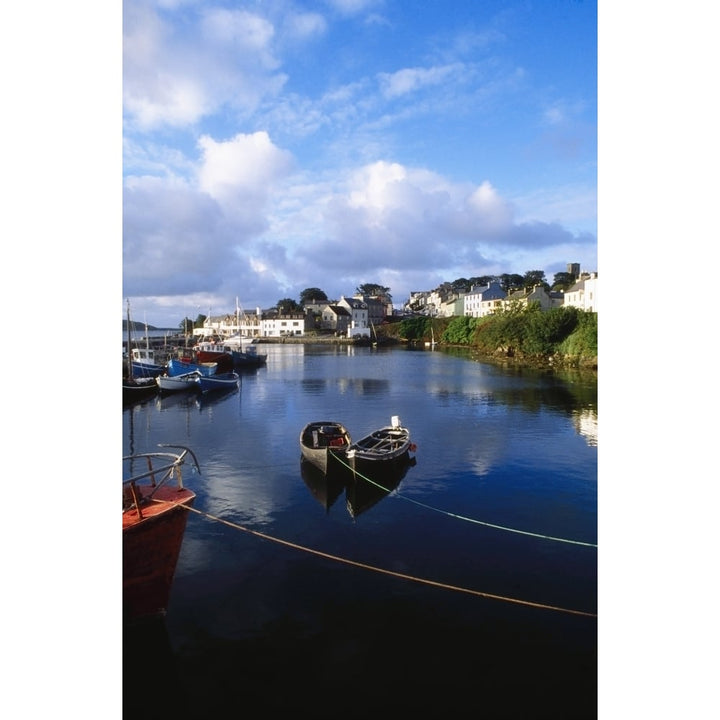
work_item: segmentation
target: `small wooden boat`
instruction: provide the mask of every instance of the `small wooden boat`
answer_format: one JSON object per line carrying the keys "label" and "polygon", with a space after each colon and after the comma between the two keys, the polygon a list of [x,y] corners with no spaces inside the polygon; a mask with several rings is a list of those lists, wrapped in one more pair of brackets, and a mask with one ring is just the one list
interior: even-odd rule
{"label": "small wooden boat", "polygon": [[165,375],[160,375],[156,378],[156,382],[161,392],[165,393],[172,392],[180,392],[198,389],[198,379],[202,377],[199,372],[195,371],[181,375],[173,376]]}
{"label": "small wooden boat", "polygon": [[214,391],[235,389],[239,387],[240,377],[237,372],[231,371],[230,372],[218,373],[208,376],[198,376],[197,383],[202,393]]}
{"label": "small wooden boat", "polygon": [[167,364],[167,375],[171,377],[187,374],[193,372],[197,372],[205,376],[213,375],[217,370],[217,362],[196,363],[178,358],[170,358]]}
{"label": "small wooden boat", "polygon": [[189,454],[196,470],[200,471],[196,458],[190,449],[182,446],[162,445],[158,447],[175,448],[175,452],[161,451],[123,456],[123,615],[126,622],[144,617],[164,613],[167,608],[172,582],[183,538],[188,514],[196,495],[183,485],[182,467]]}
{"label": "small wooden boat", "polygon": [[299,438],[302,456],[304,458],[324,473],[328,471],[329,460],[333,457],[338,458],[344,462],[334,464],[340,466],[344,465],[345,454],[352,441],[348,431],[340,422],[324,421],[315,421],[307,424],[301,431]]}
{"label": "small wooden boat", "polygon": [[402,426],[399,416],[392,416],[391,425],[380,428],[350,445],[346,454],[347,464],[356,472],[373,472],[381,468],[389,468],[395,465],[402,465],[407,461],[410,451],[416,450],[415,445],[411,442],[409,429]]}
{"label": "small wooden boat", "polygon": [[123,404],[132,403],[155,394],[158,390],[158,386],[154,377],[145,378],[123,377]]}

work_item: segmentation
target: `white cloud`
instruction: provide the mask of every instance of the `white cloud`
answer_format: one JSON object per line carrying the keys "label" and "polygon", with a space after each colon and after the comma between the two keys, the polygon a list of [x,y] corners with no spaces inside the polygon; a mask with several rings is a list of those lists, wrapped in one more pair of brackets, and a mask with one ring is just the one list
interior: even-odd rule
{"label": "white cloud", "polygon": [[378,78],[383,95],[388,98],[394,98],[414,92],[425,87],[439,85],[446,81],[450,75],[460,75],[463,70],[462,64],[453,64],[439,67],[425,68],[407,68],[391,73],[379,73]]}

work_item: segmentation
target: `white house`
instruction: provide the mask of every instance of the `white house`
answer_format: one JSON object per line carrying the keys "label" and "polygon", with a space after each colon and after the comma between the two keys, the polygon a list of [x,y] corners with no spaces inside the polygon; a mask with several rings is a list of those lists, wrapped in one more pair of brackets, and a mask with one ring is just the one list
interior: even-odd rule
{"label": "white house", "polygon": [[565,293],[564,302],[564,306],[572,306],[587,311],[598,312],[597,297],[597,283],[598,279],[596,271],[591,273],[583,273],[576,283]]}
{"label": "white house", "polygon": [[350,322],[347,331],[347,337],[353,338],[358,337],[370,337],[371,333],[369,322],[369,317],[368,308],[366,303],[354,298],[347,299],[342,295],[337,304],[342,307],[346,308],[350,315]]}
{"label": "white house", "polygon": [[480,286],[473,286],[470,291],[464,297],[464,315],[472,317],[482,317],[493,313],[503,309],[503,303],[507,295],[498,282],[492,281],[488,285]]}

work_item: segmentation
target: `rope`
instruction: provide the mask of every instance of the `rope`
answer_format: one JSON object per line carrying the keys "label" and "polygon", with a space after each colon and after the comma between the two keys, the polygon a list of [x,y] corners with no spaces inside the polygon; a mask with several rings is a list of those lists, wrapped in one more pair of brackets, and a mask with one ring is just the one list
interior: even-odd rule
{"label": "rope", "polygon": [[189,506],[184,506],[190,511],[208,519],[221,523],[227,526],[282,545],[341,563],[422,584],[490,599],[532,607],[588,617],[597,617],[596,613],[587,612],[498,595],[444,583],[393,571],[363,563],[327,553],[259,532]]}
{"label": "rope", "polygon": [[[404,495],[395,490],[393,494],[399,498],[425,508],[432,511],[441,513],[453,518],[496,529],[552,541],[597,548],[597,544],[570,539],[556,537],[499,525],[464,516],[432,506],[426,504]],[[356,471],[356,475],[381,490],[389,494],[393,492],[391,490],[380,485],[369,478]],[[337,456],[334,456],[336,460],[349,470],[354,469]]]}

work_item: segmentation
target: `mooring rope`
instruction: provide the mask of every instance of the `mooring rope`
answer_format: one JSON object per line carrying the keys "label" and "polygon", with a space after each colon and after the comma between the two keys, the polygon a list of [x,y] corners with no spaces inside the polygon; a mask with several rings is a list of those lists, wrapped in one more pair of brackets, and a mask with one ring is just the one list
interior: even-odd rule
{"label": "mooring rope", "polygon": [[422,584],[490,599],[526,606],[570,614],[596,618],[598,614],[571,609],[489,593],[435,581],[394,571],[341,557],[285,540],[257,531],[197,509],[182,503],[178,503],[192,512],[213,521],[218,522],[237,530],[248,533],[260,538],[337,562],[390,576]]}
{"label": "mooring rope", "polygon": [[[597,548],[597,544],[576,540],[556,537],[499,525],[461,515],[429,505],[413,499],[406,495],[402,494],[396,489],[394,492],[390,489],[386,488],[358,472],[354,471],[356,475],[381,490],[387,493],[432,511],[441,513],[450,517],[495,529],[557,542],[572,544],[589,547]],[[334,458],[346,468],[352,471],[352,467],[346,463],[339,457],[335,455]]]}

